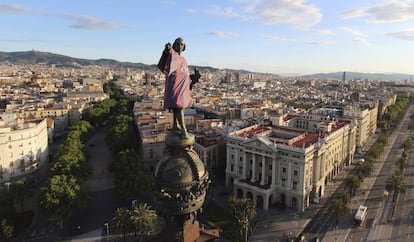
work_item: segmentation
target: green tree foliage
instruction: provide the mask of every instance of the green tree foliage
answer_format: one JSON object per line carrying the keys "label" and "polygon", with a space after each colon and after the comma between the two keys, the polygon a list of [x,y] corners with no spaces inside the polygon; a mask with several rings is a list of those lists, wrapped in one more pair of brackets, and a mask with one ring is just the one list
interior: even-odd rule
{"label": "green tree foliage", "polygon": [[332,211],[336,214],[336,223],[338,223],[338,218],[344,215],[348,212],[348,208],[347,205],[351,200],[350,194],[348,192],[344,191],[340,191],[339,193],[336,193],[330,201],[329,206]]}
{"label": "green tree foliage", "polygon": [[394,191],[393,200],[394,202],[398,194],[407,192],[406,191],[406,185],[404,176],[402,172],[398,170],[396,171],[395,171],[387,181],[386,188],[389,191]]}
{"label": "green tree foliage", "polygon": [[81,185],[81,182],[75,177],[71,175],[53,175],[50,179],[40,190],[39,198],[39,202],[40,206],[53,220],[58,221],[64,220],[70,216],[74,208],[80,208],[85,207],[87,199],[87,194]]}
{"label": "green tree foliage", "polygon": [[373,162],[368,160],[369,161],[366,161],[357,167],[357,172],[359,172],[365,177],[369,175],[373,170]]}
{"label": "green tree foliage", "polygon": [[50,169],[51,174],[54,175],[64,174],[69,175],[71,174],[77,177],[77,178],[81,178],[85,179],[89,173],[89,167],[85,160],[84,159],[80,160],[76,155],[76,153],[66,153],[56,158],[54,163],[51,164]]}
{"label": "green tree foliage", "polygon": [[140,235],[146,236],[150,235],[154,228],[157,217],[156,211],[151,208],[151,206],[145,203],[141,203],[131,211],[131,213],[130,218],[134,227],[135,227],[135,231]]}
{"label": "green tree foliage", "polygon": [[91,124],[88,121],[82,120],[77,123],[71,126],[69,130],[71,131],[69,132],[78,132],[80,137],[80,140],[84,143],[89,139],[92,132],[92,128]]}
{"label": "green tree foliage", "polygon": [[8,240],[12,238],[13,236],[14,230],[13,226],[9,224],[9,223],[6,219],[2,219],[0,222],[0,240],[2,237],[6,240]]}
{"label": "green tree foliage", "polygon": [[247,198],[230,197],[228,203],[228,207],[229,211],[233,218],[234,222],[234,228],[233,241],[245,241],[245,233],[247,232],[248,238],[251,234],[254,223],[254,221],[256,214],[256,209],[254,204],[252,200]]}
{"label": "green tree foliage", "polygon": [[351,195],[355,195],[356,189],[360,187],[361,181],[359,177],[355,175],[348,175],[350,176],[346,177],[345,182],[344,180],[346,186],[349,190],[349,192]]}
{"label": "green tree foliage", "polygon": [[125,242],[126,240],[126,234],[131,231],[132,231],[133,227],[132,222],[130,218],[130,210],[126,208],[118,208],[115,213],[115,215],[112,220],[113,220],[115,227],[120,230],[123,236],[123,241]]}
{"label": "green tree foliage", "polygon": [[396,163],[399,167],[399,168],[402,173],[404,169],[408,164],[407,154],[405,150],[404,150],[401,156],[397,159]]}
{"label": "green tree foliage", "polygon": [[409,137],[403,142],[402,147],[404,150],[405,151],[409,151],[411,147],[412,144],[411,137]]}
{"label": "green tree foliage", "polygon": [[127,149],[131,149],[133,146],[133,138],[134,132],[132,126],[132,118],[127,115],[119,115],[114,118],[113,125],[109,130],[106,138],[106,142],[110,148],[114,153]]}
{"label": "green tree foliage", "polygon": [[9,187],[10,190],[14,196],[14,200],[16,204],[19,204],[22,211],[24,210],[24,200],[27,194],[28,196],[29,192],[29,189],[27,185],[23,180],[20,179],[15,182]]}
{"label": "green tree foliage", "polygon": [[112,167],[114,171],[114,181],[116,189],[120,196],[122,200],[129,202],[130,201],[146,194],[149,192],[150,180],[140,158],[136,152],[132,150],[126,150],[118,153],[113,162]]}

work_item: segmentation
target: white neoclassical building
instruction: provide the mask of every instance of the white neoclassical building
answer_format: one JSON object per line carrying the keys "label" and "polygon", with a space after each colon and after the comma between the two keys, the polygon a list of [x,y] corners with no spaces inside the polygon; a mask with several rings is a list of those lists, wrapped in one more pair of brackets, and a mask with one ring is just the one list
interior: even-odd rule
{"label": "white neoclassical building", "polygon": [[7,183],[21,178],[25,179],[29,175],[34,173],[42,168],[43,164],[48,161],[49,155],[48,137],[47,122],[47,118],[37,122],[24,123],[23,121],[11,122],[13,120],[3,115],[0,118],[0,187]]}
{"label": "white neoclassical building", "polygon": [[352,161],[355,150],[355,126],[351,121],[343,120],[328,119],[318,120],[310,116],[287,116],[284,121],[296,119],[295,123],[303,123],[312,124],[308,130],[283,126],[262,126],[256,125],[230,133],[227,137],[226,186],[233,190],[234,196],[240,197],[251,198],[257,207],[268,210],[269,206],[277,203],[296,208],[300,211],[304,211],[311,201],[316,201],[323,196],[325,186],[345,165],[349,165]]}

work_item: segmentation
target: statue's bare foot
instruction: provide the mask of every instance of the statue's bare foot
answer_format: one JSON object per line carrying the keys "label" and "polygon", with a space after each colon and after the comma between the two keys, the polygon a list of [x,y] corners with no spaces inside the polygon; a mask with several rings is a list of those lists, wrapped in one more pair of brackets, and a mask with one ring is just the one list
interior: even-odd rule
{"label": "statue's bare foot", "polygon": [[188,131],[182,130],[181,133],[181,138],[184,139],[189,139],[190,137],[187,132]]}
{"label": "statue's bare foot", "polygon": [[171,130],[174,131],[181,131],[181,129],[177,126],[173,126]]}

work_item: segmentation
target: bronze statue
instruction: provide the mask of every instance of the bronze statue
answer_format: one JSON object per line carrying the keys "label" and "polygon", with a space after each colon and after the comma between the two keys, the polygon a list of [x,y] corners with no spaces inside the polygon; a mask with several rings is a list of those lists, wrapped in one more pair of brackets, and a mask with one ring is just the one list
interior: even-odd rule
{"label": "bronze statue", "polygon": [[174,118],[172,131],[181,131],[181,137],[185,139],[189,138],[184,117],[184,109],[190,107],[192,102],[191,95],[191,90],[194,84],[198,82],[201,76],[197,69],[195,69],[195,73],[191,75],[189,73],[188,67],[186,59],[182,56],[182,52],[186,49],[186,45],[183,39],[179,37],[173,42],[172,49],[170,43],[166,44],[161,57],[158,63],[158,67],[166,76],[164,99],[164,108],[168,109],[173,111]]}

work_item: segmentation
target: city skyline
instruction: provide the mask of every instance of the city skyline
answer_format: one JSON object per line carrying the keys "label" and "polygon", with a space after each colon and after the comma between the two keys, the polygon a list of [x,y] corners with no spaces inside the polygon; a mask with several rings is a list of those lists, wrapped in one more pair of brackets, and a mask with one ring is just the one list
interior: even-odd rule
{"label": "city skyline", "polygon": [[87,59],[97,59],[104,58],[148,64],[157,64],[165,43],[172,42],[178,37],[183,37],[187,44],[187,49],[184,53],[189,65],[208,66],[220,68],[242,69],[250,71],[285,75],[343,71],[414,74],[410,60],[414,53],[414,0],[373,1],[369,0],[336,2],[325,1],[281,0],[256,0],[252,1],[242,0],[210,1],[206,2],[183,0],[146,1],[145,4],[132,1],[100,1],[92,0],[63,2],[47,1],[38,2],[26,1],[5,1],[0,3],[0,18],[3,32],[0,38],[0,51],[23,51],[32,49]]}

